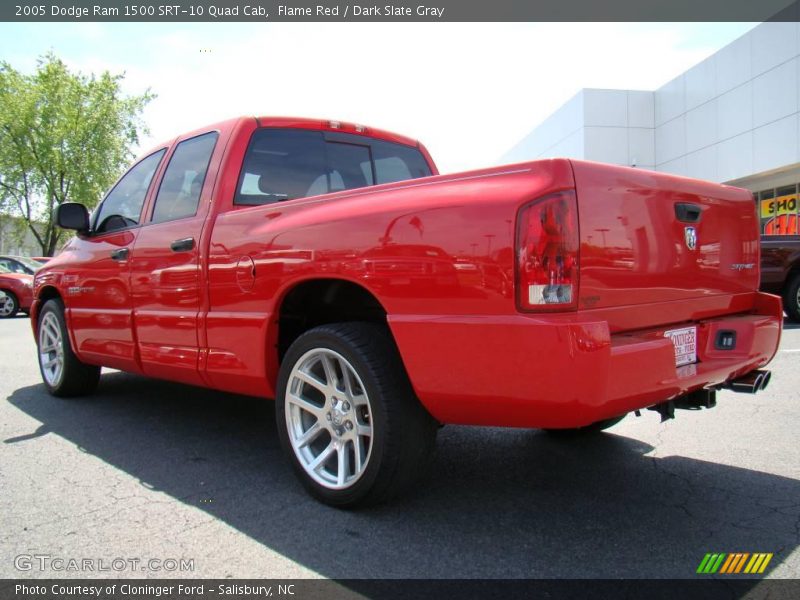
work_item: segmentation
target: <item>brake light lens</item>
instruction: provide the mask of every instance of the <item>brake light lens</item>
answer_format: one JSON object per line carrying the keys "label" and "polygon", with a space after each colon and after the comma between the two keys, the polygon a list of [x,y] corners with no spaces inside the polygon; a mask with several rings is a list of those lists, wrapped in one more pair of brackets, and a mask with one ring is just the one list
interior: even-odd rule
{"label": "brake light lens", "polygon": [[574,310],[577,306],[578,282],[578,258],[579,240],[577,203],[574,191],[570,190],[549,195],[531,202],[520,210],[517,229],[517,274],[518,304],[521,309],[542,311],[553,310]]}

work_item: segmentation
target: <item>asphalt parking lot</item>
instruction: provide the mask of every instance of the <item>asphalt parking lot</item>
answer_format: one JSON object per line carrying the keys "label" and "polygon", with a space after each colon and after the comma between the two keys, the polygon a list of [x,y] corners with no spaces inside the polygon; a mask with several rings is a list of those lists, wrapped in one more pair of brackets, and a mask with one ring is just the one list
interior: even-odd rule
{"label": "asphalt parking lot", "polygon": [[[431,475],[414,494],[378,508],[348,513],[322,506],[305,495],[281,454],[269,402],[112,372],[104,374],[96,396],[65,401],[48,396],[41,385],[28,318],[0,320],[0,577],[174,577],[483,578],[618,577],[691,578],[706,552],[773,552],[767,577],[800,578],[800,328],[787,326],[768,391],[753,397],[724,391],[713,410],[677,413],[677,419],[661,425],[655,412],[629,417],[608,432],[588,439],[558,439],[539,431],[452,427],[441,430]],[[97,569],[118,558],[162,561],[161,565],[94,572],[57,571],[23,555],[92,560]],[[192,571],[164,570],[164,560],[192,559]]]}

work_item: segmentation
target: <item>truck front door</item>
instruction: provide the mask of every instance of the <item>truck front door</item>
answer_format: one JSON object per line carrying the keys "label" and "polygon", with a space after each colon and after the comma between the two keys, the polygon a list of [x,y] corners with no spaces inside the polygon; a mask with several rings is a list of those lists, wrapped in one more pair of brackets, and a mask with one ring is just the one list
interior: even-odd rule
{"label": "truck front door", "polygon": [[133,333],[130,287],[130,258],[133,246],[140,229],[140,218],[155,173],[165,153],[162,149],[139,161],[117,182],[96,211],[91,234],[72,239],[68,251],[73,255],[63,275],[64,298],[76,350],[84,361],[134,372],[139,372]]}

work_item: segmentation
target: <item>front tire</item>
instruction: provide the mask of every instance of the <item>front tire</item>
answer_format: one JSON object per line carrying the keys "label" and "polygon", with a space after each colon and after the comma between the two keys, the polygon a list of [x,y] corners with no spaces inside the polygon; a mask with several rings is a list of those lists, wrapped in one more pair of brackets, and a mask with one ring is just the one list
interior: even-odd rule
{"label": "front tire", "polygon": [[81,362],[74,353],[71,347],[65,321],[63,304],[59,300],[51,299],[44,304],[40,313],[37,328],[37,346],[40,370],[44,384],[50,394],[59,397],[70,397],[90,394],[96,389],[100,374],[100,367]]}
{"label": "front tire", "polygon": [[800,322],[800,273],[796,273],[788,282],[785,290],[783,299],[784,303],[784,309],[791,321],[796,322]]}
{"label": "front tire", "polygon": [[283,448],[303,486],[318,500],[336,507],[353,507],[379,503],[407,489],[429,465],[438,425],[416,398],[395,345],[386,327],[370,323],[350,323],[319,326],[304,333],[291,345],[282,362],[279,374],[276,402],[277,427]]}
{"label": "front tire", "polygon": [[10,318],[16,315],[19,310],[19,303],[15,294],[8,290],[0,290],[0,318]]}

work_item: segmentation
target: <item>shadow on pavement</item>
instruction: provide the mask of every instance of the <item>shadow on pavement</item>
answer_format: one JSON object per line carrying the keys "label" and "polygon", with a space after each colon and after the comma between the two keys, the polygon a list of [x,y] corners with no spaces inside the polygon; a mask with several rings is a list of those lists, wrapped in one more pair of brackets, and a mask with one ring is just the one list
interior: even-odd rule
{"label": "shadow on pavement", "polygon": [[7,401],[42,423],[42,427],[3,442],[23,444],[32,437],[54,433],[157,490],[203,510],[272,549],[330,578],[374,577],[378,578],[663,577],[692,578],[705,552],[775,552],[774,565],[796,548],[800,524],[800,482],[789,478],[677,456],[654,458],[645,456],[653,447],[636,440],[608,433],[588,439],[559,440],[538,431],[451,427],[441,430],[432,474],[415,493],[378,508],[346,513],[317,504],[304,493],[281,454],[272,414],[272,402],[158,381],[121,373],[105,374],[95,397],[65,401],[48,396],[41,385],[17,389]]}

